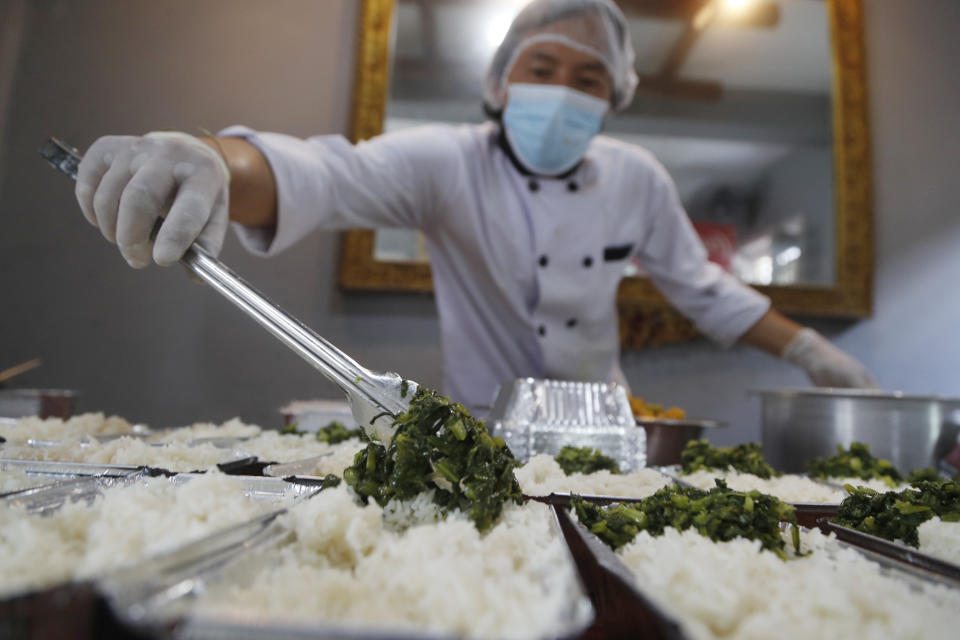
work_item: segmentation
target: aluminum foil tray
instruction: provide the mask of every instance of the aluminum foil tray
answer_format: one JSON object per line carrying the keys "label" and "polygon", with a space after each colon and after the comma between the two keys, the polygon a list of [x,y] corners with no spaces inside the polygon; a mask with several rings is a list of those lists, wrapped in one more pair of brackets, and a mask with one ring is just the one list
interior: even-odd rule
{"label": "aluminum foil tray", "polygon": [[960,566],[933,556],[921,552],[907,545],[864,533],[855,529],[832,522],[825,518],[818,522],[823,532],[835,534],[839,540],[857,548],[861,552],[865,551],[882,564],[890,564],[890,560],[896,561],[894,567],[903,564],[922,574],[924,577],[933,576],[937,579],[951,581],[953,588],[960,588]]}
{"label": "aluminum foil tray", "polygon": [[94,475],[115,477],[124,476],[136,471],[137,467],[118,467],[99,465],[84,465],[82,469],[72,468],[72,465],[56,462],[22,460],[0,459],[0,477],[6,473],[16,471],[23,474],[23,482],[15,488],[9,488],[0,495],[0,499],[5,499],[13,495],[29,490],[37,489],[50,484]]}
{"label": "aluminum foil tray", "polygon": [[106,488],[136,481],[144,472],[137,470],[125,476],[82,476],[74,478],[57,480],[48,484],[7,494],[0,501],[6,507],[23,506],[28,512],[44,514],[59,509],[64,503],[85,500],[90,502]]}
{"label": "aluminum foil tray", "polygon": [[125,476],[137,471],[140,467],[121,465],[110,465],[89,463],[12,459],[0,458],[0,471],[8,468],[18,469],[29,475],[45,476],[53,478],[67,476],[71,477],[95,475],[117,477]]}
{"label": "aluminum foil tray", "polygon": [[[231,564],[252,551],[276,544],[292,534],[275,519],[286,510],[279,510],[214,533],[204,538],[100,580],[100,589],[108,598],[114,613],[123,621],[148,633],[159,632],[176,623],[177,638],[213,640],[242,639],[347,639],[364,640],[445,639],[451,637],[423,632],[400,632],[388,629],[365,629],[355,626],[347,627],[321,623],[311,624],[285,624],[258,620],[213,617],[190,611],[191,599],[219,581],[231,578]],[[579,638],[594,619],[594,612],[582,581],[577,581],[567,614],[568,630],[561,638]],[[296,585],[290,585],[291,597],[295,597]],[[558,524],[557,535],[564,539]],[[571,553],[570,562],[576,562]]]}
{"label": "aluminum foil tray", "polygon": [[564,445],[593,447],[616,460],[622,470],[633,471],[646,465],[646,434],[644,429],[637,427],[624,389],[617,384],[547,380],[525,378],[502,386],[487,421],[493,435],[502,437],[518,459],[524,461],[537,454],[556,455]]}
{"label": "aluminum foil tray", "polygon": [[591,596],[596,613],[596,618],[589,637],[630,638],[645,638],[653,640],[683,640],[687,637],[682,632],[677,622],[636,588],[632,573],[611,550],[570,515],[565,507],[554,505],[553,509],[556,519],[574,559],[583,582]]}

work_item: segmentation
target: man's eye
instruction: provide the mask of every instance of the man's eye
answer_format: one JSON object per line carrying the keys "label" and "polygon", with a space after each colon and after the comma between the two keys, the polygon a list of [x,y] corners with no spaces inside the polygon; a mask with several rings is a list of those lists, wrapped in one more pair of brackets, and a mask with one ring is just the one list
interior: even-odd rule
{"label": "man's eye", "polygon": [[539,79],[545,79],[550,78],[553,74],[552,70],[545,68],[531,68],[531,74],[535,77]]}
{"label": "man's eye", "polygon": [[578,81],[579,86],[583,88],[592,89],[597,88],[601,86],[601,82],[596,79],[588,77],[580,77]]}

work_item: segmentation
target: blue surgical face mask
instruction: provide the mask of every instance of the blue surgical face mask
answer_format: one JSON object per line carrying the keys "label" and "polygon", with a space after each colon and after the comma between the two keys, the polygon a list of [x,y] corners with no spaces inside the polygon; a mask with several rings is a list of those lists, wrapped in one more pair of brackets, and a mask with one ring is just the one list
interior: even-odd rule
{"label": "blue surgical face mask", "polygon": [[547,84],[512,83],[508,88],[507,102],[502,118],[507,139],[519,161],[531,172],[540,175],[553,176],[562,174],[574,167],[582,158],[590,141],[599,131],[609,106],[608,102],[564,86]]}

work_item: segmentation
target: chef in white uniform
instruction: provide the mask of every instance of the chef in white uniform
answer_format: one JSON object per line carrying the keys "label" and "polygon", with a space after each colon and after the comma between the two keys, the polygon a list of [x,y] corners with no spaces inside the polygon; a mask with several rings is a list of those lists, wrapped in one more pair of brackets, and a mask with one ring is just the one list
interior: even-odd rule
{"label": "chef in white uniform", "polygon": [[[520,377],[626,382],[620,368],[615,294],[628,260],[635,257],[669,301],[721,346],[744,340],[802,367],[817,385],[871,386],[868,370],[813,331],[796,324],[770,309],[769,300],[712,264],[682,207],[670,176],[648,151],[598,134],[605,119],[631,103],[636,82],[633,51],[623,15],[610,0],[535,0],[519,13],[491,63],[484,89],[484,106],[491,119],[483,125],[429,126],[388,134],[354,146],[336,134],[302,139],[237,126],[203,141],[183,133],[156,132],[140,137],[108,136],[95,141],[80,166],[76,194],[84,214],[134,267],[175,263],[193,240],[218,253],[231,219],[245,248],[265,257],[279,253],[313,231],[387,227],[419,228],[427,238],[441,328],[446,394],[476,410],[489,405],[499,384]],[[154,244],[148,236],[157,215],[167,215]]]}

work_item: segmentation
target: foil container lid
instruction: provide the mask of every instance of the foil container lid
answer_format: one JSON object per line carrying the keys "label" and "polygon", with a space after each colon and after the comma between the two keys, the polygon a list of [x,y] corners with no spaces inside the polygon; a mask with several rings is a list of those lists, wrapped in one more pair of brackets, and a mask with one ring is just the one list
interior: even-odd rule
{"label": "foil container lid", "polygon": [[623,471],[633,471],[646,465],[646,434],[644,429],[637,427],[624,388],[614,383],[566,381],[524,378],[502,385],[487,421],[493,435],[502,437],[518,460],[525,461],[538,454],[556,455],[563,446],[592,447],[615,459]]}

